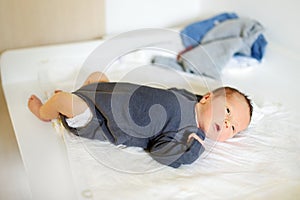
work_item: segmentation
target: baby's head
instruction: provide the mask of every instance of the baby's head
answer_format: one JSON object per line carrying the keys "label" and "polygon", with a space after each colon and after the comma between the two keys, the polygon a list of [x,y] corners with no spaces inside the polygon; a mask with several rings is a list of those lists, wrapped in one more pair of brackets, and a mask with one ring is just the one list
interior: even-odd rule
{"label": "baby's head", "polygon": [[213,140],[224,141],[234,136],[241,131],[245,130],[248,126],[250,122],[252,114],[253,108],[250,101],[246,95],[235,89],[230,87],[223,87],[215,90],[204,95],[197,105],[198,119],[198,123],[200,128],[205,132],[207,137]]}

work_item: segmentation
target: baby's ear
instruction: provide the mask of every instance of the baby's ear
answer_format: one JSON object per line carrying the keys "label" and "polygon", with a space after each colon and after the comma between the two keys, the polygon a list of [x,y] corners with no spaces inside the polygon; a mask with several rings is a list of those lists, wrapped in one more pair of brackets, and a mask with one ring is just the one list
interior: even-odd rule
{"label": "baby's ear", "polygon": [[208,93],[207,93],[201,98],[200,103],[204,104],[205,103],[209,100],[211,99],[209,98],[211,98],[213,94],[210,92]]}

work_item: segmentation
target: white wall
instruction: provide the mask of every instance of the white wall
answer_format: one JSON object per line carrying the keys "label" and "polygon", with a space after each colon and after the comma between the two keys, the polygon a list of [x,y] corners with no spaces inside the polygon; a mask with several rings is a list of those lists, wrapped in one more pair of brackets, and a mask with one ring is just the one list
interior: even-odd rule
{"label": "white wall", "polygon": [[199,19],[208,17],[221,12],[235,12],[242,17],[248,17],[256,19],[264,25],[266,29],[265,36],[272,41],[283,47],[285,47],[295,54],[300,52],[300,42],[298,42],[298,36],[300,36],[300,29],[298,19],[300,19],[300,14],[298,11],[300,7],[300,1],[296,0],[287,0],[285,1],[275,0],[216,0],[133,0],[106,0],[105,10],[106,34],[113,34],[140,28],[154,28],[178,26],[183,23],[188,23]]}
{"label": "white wall", "polygon": [[143,28],[161,28],[166,27],[177,26],[180,24],[192,21],[199,16],[200,12],[200,1],[198,0],[132,0],[106,0],[106,34],[113,34],[136,29]]}

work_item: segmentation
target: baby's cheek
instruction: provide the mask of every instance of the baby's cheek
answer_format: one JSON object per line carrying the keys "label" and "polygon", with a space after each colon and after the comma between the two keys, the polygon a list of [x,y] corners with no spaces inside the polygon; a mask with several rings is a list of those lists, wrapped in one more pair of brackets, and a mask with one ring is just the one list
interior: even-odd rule
{"label": "baby's cheek", "polygon": [[217,108],[213,110],[212,117],[214,120],[214,121],[219,122],[223,122],[225,118],[226,114],[225,116],[225,111],[223,107],[221,108]]}

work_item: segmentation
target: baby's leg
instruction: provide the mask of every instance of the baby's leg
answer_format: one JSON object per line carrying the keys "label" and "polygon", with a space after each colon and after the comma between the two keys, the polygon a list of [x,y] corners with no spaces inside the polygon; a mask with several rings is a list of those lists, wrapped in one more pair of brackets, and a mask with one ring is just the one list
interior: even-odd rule
{"label": "baby's leg", "polygon": [[109,82],[109,80],[107,76],[103,73],[99,72],[95,72],[91,74],[90,74],[88,78],[86,80],[83,85],[87,85],[92,83],[103,82]]}
{"label": "baby's leg", "polygon": [[82,99],[75,95],[70,93],[64,92],[61,92],[54,94],[44,105],[39,98],[34,95],[31,96],[28,101],[28,106],[31,112],[42,121],[49,121],[53,119],[55,119],[60,115],[58,114],[62,114],[69,118],[73,117],[84,112],[88,107],[87,105]]}

